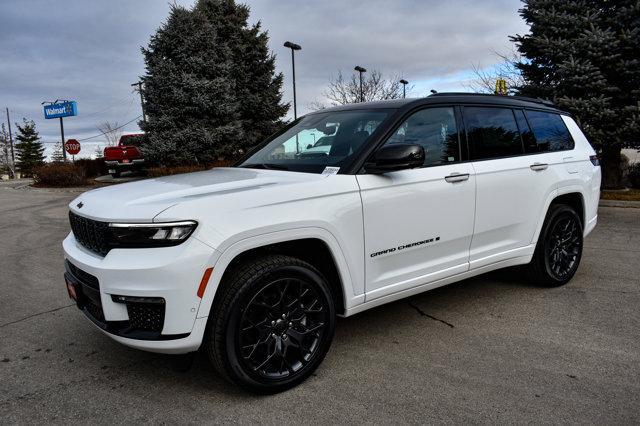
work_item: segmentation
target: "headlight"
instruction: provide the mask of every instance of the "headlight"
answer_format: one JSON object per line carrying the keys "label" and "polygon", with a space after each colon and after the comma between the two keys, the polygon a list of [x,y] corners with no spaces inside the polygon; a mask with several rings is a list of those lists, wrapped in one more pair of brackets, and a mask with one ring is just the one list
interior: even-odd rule
{"label": "headlight", "polygon": [[111,244],[112,248],[132,248],[163,247],[179,245],[183,242],[190,236],[197,226],[197,222],[193,221],[181,221],[179,222],[153,223],[109,223],[109,227],[111,236]]}

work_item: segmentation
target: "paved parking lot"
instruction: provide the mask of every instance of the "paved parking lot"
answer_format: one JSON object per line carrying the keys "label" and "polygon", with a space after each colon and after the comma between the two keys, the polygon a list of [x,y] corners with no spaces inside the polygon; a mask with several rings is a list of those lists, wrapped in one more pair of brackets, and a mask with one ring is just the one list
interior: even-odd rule
{"label": "paved parking lot", "polygon": [[291,423],[524,423],[640,423],[640,208],[600,208],[600,223],[587,242],[581,266],[572,283],[560,289],[539,289],[519,282],[518,271],[491,273],[338,321],[336,339],[325,361],[312,378],[296,389],[270,397],[251,396],[225,383],[200,355],[191,369],[183,373],[174,357],[129,350],[99,333],[68,300],[62,278],[63,269],[61,243],[68,230],[66,205],[76,194],[60,191],[13,189],[0,184],[0,423],[70,422],[96,423],[226,423],[230,422]]}

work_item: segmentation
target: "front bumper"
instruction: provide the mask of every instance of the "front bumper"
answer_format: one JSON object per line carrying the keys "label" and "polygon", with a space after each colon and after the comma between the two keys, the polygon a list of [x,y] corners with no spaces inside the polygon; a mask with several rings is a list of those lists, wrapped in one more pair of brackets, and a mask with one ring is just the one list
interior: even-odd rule
{"label": "front bumper", "polygon": [[[117,341],[131,347],[150,351],[168,353],[185,353],[197,350],[202,341],[207,318],[196,318],[201,299],[197,295],[197,290],[204,271],[216,261],[217,252],[195,238],[191,238],[179,246],[147,249],[113,249],[104,258],[90,251],[77,243],[72,233],[63,242],[66,264],[65,280],[78,289],[78,305],[89,319],[102,331]],[[149,311],[144,304],[149,301],[156,304]],[[214,283],[209,283],[210,289]]]}

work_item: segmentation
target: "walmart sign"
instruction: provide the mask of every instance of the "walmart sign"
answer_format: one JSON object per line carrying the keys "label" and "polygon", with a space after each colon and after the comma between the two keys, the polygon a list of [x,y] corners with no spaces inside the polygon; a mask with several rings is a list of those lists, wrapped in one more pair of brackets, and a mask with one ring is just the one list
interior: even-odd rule
{"label": "walmart sign", "polygon": [[44,108],[44,113],[45,119],[50,119],[59,118],[77,115],[77,103],[74,101],[66,101],[53,104],[45,105]]}

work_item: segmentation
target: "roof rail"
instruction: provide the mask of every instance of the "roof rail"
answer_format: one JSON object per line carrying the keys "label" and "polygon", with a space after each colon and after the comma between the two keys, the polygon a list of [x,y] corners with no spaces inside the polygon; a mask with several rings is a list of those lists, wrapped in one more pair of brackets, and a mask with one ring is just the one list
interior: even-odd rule
{"label": "roof rail", "polygon": [[483,93],[461,92],[440,92],[429,95],[429,97],[434,96],[468,96],[491,97],[498,97],[505,98],[514,99],[536,103],[542,104],[555,107],[555,103],[552,101],[539,98],[535,98],[522,96],[511,96],[488,94]]}

